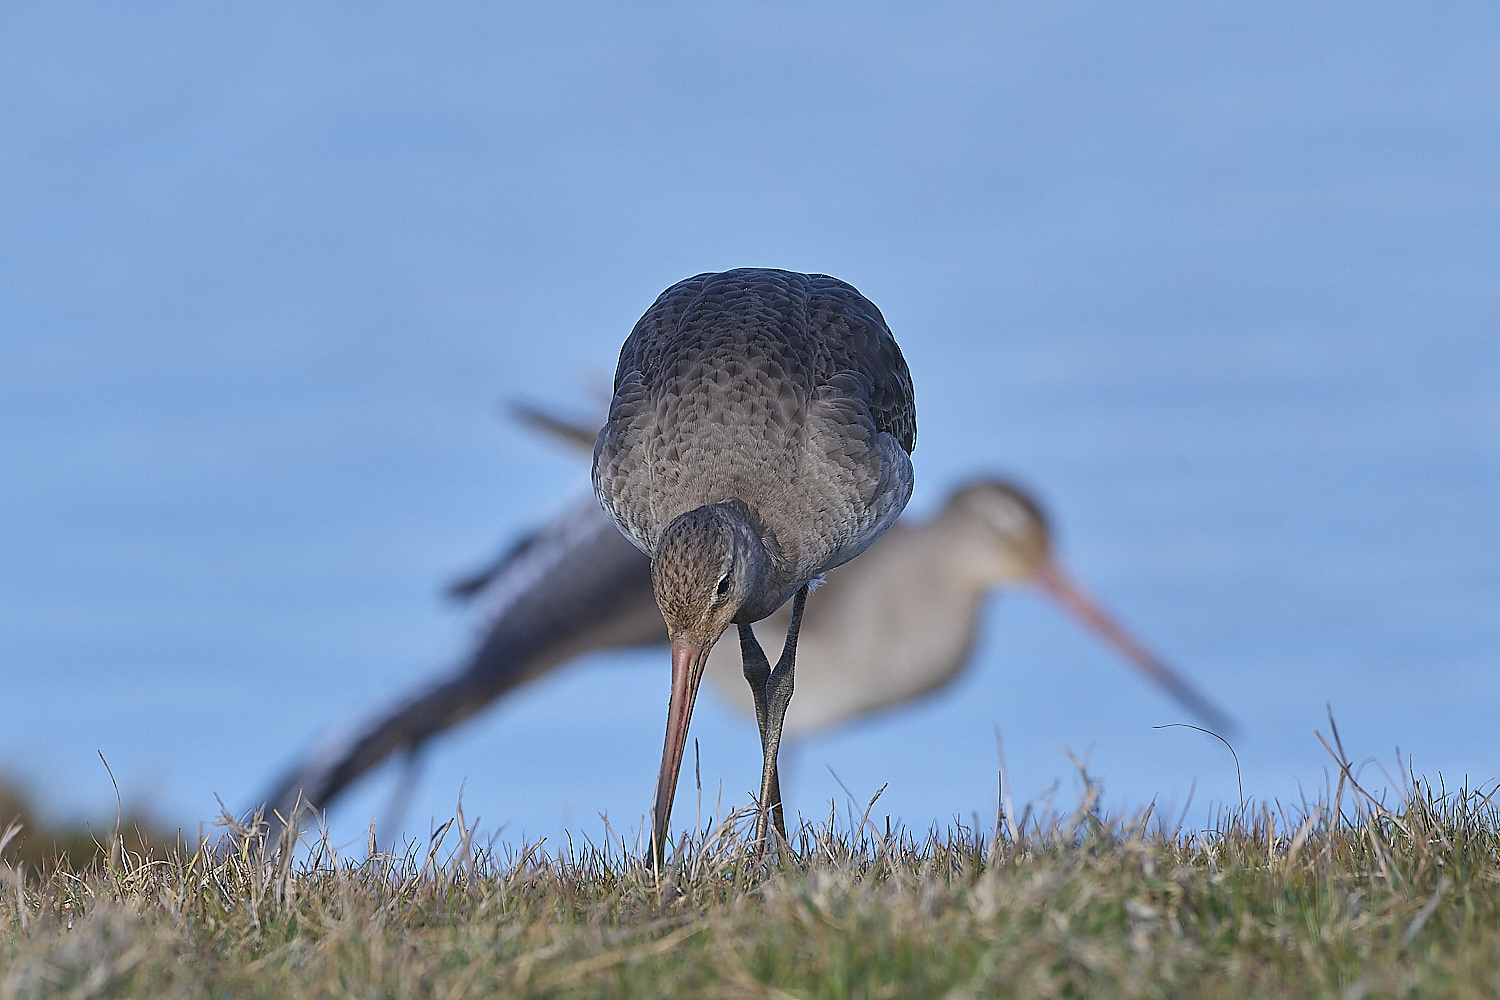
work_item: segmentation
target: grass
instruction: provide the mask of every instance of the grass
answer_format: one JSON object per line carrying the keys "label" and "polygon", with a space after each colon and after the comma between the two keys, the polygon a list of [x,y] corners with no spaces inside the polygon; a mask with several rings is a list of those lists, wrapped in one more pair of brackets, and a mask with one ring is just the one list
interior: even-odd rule
{"label": "grass", "polygon": [[157,858],[118,846],[82,867],[0,865],[0,997],[610,997],[1493,996],[1500,992],[1500,814],[1487,796],[1413,782],[1403,801],[1390,807],[1361,792],[1340,753],[1339,780],[1322,801],[1290,812],[1250,806],[1223,810],[1208,830],[1173,829],[1151,814],[1112,818],[1101,813],[1092,784],[1072,814],[1005,818],[995,832],[956,827],[917,835],[858,817],[801,826],[775,863],[756,854],[742,812],[684,838],[660,878],[621,841],[548,852],[543,844],[517,850],[482,846],[461,818],[406,854],[340,859],[323,838],[299,853],[264,849],[245,826],[232,827],[222,847],[178,845]]}

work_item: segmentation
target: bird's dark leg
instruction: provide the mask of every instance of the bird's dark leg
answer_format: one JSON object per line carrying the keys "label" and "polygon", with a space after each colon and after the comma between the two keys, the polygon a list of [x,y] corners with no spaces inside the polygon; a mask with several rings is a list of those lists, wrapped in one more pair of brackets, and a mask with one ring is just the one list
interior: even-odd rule
{"label": "bird's dark leg", "polygon": [[767,724],[764,745],[765,758],[763,781],[763,798],[770,802],[772,818],[778,832],[785,841],[786,835],[777,766],[777,757],[785,714],[793,692],[795,655],[808,588],[805,584],[795,595],[791,618],[782,654],[767,683]]}
{"label": "bird's dark leg", "polygon": [[[754,633],[752,626],[748,624],[738,624],[741,647],[743,673],[751,689],[763,752],[767,754],[767,687],[772,671],[767,658]],[[770,807],[763,786],[759,812],[756,824],[756,842],[763,842],[766,829],[766,809]]]}
{"label": "bird's dark leg", "polygon": [[743,674],[751,687],[758,726],[764,743],[766,723],[767,699],[766,689],[771,673],[771,667],[750,625],[738,624],[742,655]]}
{"label": "bird's dark leg", "polygon": [[763,776],[760,800],[761,811],[757,821],[756,839],[763,842],[766,835],[768,817],[784,841],[786,834],[777,765],[777,757],[784,718],[793,691],[795,653],[808,588],[804,586],[797,593],[782,655],[774,669],[770,669],[766,658],[748,625],[740,625],[744,673],[754,695],[763,748]]}

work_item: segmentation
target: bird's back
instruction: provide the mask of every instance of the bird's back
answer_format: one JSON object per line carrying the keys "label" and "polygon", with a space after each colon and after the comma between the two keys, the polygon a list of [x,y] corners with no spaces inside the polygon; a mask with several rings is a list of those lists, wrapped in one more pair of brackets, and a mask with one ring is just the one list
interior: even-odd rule
{"label": "bird's back", "polygon": [[910,496],[915,420],[911,382],[904,359],[879,310],[851,286],[835,278],[774,270],[743,269],[688,278],[664,292],[637,324],[622,349],[609,418],[595,449],[595,485],[602,503],[626,534],[648,554],[673,516],[735,496],[752,506],[774,533],[788,568],[810,573],[852,558],[889,525]]}

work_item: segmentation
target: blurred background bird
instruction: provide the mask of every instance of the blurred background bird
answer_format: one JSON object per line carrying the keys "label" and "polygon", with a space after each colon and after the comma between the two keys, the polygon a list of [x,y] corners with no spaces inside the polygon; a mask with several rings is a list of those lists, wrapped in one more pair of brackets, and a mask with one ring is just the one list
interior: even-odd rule
{"label": "blurred background bird", "polygon": [[[1051,529],[1039,503],[1021,487],[1002,478],[980,477],[954,488],[931,519],[902,518],[858,559],[829,573],[805,612],[799,644],[796,695],[787,711],[785,733],[793,741],[914,700],[944,687],[962,673],[976,644],[985,597],[998,587],[1034,585],[1210,729],[1228,735],[1234,727],[1230,717],[1128,632],[1064,571],[1053,550]],[[275,827],[301,803],[326,810],[360,777],[398,752],[412,761],[430,739],[469,719],[505,693],[550,673],[589,651],[666,643],[666,631],[652,592],[649,559],[622,536],[591,495],[568,505],[484,568],[451,584],[449,595],[476,603],[483,623],[480,638],[459,669],[421,687],[319,747],[294,764],[264,799],[266,814]],[[705,676],[722,697],[753,719],[754,706],[742,672],[738,642],[719,642],[710,656]],[[591,448],[597,433],[591,424],[530,404],[517,404],[512,411],[518,421],[579,449]],[[789,625],[789,606],[754,626],[761,643],[778,649]]]}

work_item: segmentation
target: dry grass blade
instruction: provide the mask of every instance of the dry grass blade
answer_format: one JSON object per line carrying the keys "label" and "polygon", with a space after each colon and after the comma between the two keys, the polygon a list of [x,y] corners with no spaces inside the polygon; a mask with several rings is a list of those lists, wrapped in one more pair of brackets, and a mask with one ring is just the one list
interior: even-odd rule
{"label": "dry grass blade", "polygon": [[549,989],[556,986],[578,982],[593,974],[603,971],[613,966],[638,961],[651,956],[663,954],[692,936],[703,933],[709,929],[707,924],[680,928],[649,944],[604,953],[563,968],[534,982],[534,986],[539,989]]}
{"label": "dry grass blade", "polygon": [[1322,807],[1315,806],[1307,816],[1287,847],[1282,864],[1284,871],[1289,872],[1303,846],[1317,821],[1322,814]]}
{"label": "dry grass blade", "polygon": [[1428,900],[1408,925],[1402,935],[1402,945],[1409,945],[1421,930],[1423,926],[1436,910],[1443,897],[1452,887],[1453,881],[1444,875]]}

